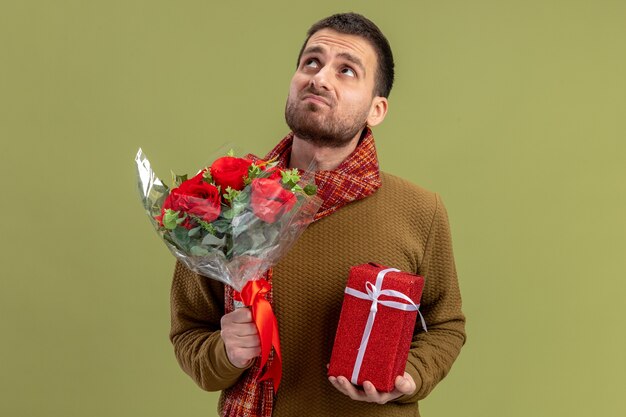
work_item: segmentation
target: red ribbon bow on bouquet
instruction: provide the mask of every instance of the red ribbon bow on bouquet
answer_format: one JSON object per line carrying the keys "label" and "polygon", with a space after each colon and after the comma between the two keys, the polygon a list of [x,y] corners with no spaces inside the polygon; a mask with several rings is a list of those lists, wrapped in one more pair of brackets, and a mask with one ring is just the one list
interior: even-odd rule
{"label": "red ribbon bow on bouquet", "polygon": [[240,293],[235,291],[235,300],[240,301],[246,306],[251,307],[252,316],[258,331],[261,345],[261,361],[259,367],[260,374],[269,358],[270,353],[273,347],[275,351],[275,357],[263,374],[259,379],[261,381],[271,379],[273,380],[276,392],[279,387],[282,374],[282,358],[280,350],[280,346],[277,321],[270,304],[264,296],[271,291],[271,284],[264,279],[260,279],[250,281],[243,287]]}

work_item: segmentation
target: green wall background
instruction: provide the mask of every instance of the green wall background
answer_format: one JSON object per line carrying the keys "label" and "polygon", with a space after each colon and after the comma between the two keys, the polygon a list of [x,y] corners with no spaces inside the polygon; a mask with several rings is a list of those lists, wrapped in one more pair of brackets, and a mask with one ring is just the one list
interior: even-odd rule
{"label": "green wall background", "polygon": [[213,416],[217,394],[202,392],[177,366],[169,340],[169,287],[174,260],[151,229],[137,198],[132,157],[141,145],[160,174],[197,171],[220,144],[230,141],[261,155],[288,131],[283,118],[284,104],[297,53],[309,24],[337,11],[359,11],[376,21],[391,41],[397,61],[397,78],[386,122],[375,130],[382,168],[440,193],[449,209],[469,339],[451,373],[422,404],[423,416],[626,416],[625,378],[626,172],[626,1],[475,1],[335,2],[296,3],[292,1],[215,3],[207,1],[28,1],[2,2],[0,9],[0,125],[3,201],[0,296],[0,415],[14,417]]}

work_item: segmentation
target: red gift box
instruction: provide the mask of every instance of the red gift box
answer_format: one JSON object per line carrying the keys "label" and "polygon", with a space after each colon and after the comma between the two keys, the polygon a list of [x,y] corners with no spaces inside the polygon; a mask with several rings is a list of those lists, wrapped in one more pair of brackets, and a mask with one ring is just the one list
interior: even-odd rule
{"label": "red gift box", "polygon": [[[355,385],[361,385],[365,381],[371,381],[379,392],[393,391],[396,377],[403,375],[418,313],[419,304],[424,284],[424,277],[371,263],[352,267],[348,279],[328,372],[329,376],[344,376]],[[422,326],[426,328],[422,318]]]}

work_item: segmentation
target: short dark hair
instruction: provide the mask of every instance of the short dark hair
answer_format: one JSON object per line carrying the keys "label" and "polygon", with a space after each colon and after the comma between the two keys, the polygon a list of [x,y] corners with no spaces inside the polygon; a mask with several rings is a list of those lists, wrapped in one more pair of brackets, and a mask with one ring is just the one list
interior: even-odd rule
{"label": "short dark hair", "polygon": [[377,26],[371,21],[362,15],[355,13],[339,13],[321,20],[312,25],[298,55],[297,66],[299,66],[300,60],[305,47],[311,36],[318,31],[327,28],[345,34],[360,36],[370,42],[376,52],[378,64],[375,83],[375,94],[386,98],[389,96],[394,80],[394,65],[393,56],[389,42]]}

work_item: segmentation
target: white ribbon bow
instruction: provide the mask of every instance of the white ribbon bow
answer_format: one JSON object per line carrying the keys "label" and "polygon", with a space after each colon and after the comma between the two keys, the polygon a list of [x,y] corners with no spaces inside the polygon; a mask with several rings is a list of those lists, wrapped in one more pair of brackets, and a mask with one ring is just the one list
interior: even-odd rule
{"label": "white ribbon bow", "polygon": [[[406,295],[401,292],[387,289],[382,291],[382,285],[384,277],[388,272],[400,272],[400,270],[393,268],[389,268],[380,271],[377,276],[375,285],[370,282],[365,283],[366,293],[347,287],[344,293],[354,296],[358,298],[372,301],[368,318],[358,352],[351,379],[351,382],[356,385],[371,332],[379,304],[389,307],[405,311],[417,311],[421,320],[422,327],[427,331],[425,321],[419,309],[419,304],[417,305]],[[387,300],[378,300],[381,295],[391,296],[405,300],[408,304],[400,302]]]}

